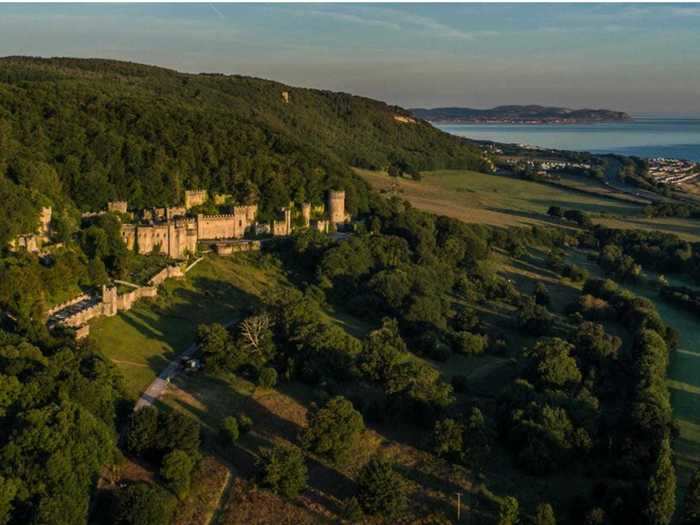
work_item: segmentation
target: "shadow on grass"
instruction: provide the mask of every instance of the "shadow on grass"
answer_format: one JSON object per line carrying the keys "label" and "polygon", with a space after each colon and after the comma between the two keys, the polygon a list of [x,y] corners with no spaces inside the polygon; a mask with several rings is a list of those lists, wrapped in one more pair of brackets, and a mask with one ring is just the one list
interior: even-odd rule
{"label": "shadow on grass", "polygon": [[180,287],[165,292],[160,301],[154,301],[147,305],[141,305],[123,314],[123,320],[146,338],[162,341],[164,353],[153,356],[148,359],[148,364],[157,375],[174,359],[194,342],[197,325],[204,323],[236,321],[254,309],[260,302],[257,297],[236,287],[231,284],[206,277],[195,277],[192,282],[193,288]]}
{"label": "shadow on grass", "polygon": [[[189,403],[178,397],[172,398],[171,404],[198,419],[202,424],[202,445],[204,449],[223,458],[238,472],[247,479],[255,479],[258,470],[257,465],[258,456],[261,449],[270,447],[283,441],[299,446],[299,436],[302,430],[301,426],[273,412],[250,395],[239,392],[227,381],[213,375],[203,375],[184,378],[177,381],[177,386],[194,400]],[[342,473],[312,457],[307,455],[306,460],[309,471],[309,490],[303,495],[308,499],[336,513],[341,512],[340,502],[356,493],[355,483]],[[228,416],[236,416],[244,414],[253,420],[253,430],[242,437],[234,446],[226,445],[218,432],[224,418]],[[167,403],[159,402],[158,406],[162,408],[169,407]]]}

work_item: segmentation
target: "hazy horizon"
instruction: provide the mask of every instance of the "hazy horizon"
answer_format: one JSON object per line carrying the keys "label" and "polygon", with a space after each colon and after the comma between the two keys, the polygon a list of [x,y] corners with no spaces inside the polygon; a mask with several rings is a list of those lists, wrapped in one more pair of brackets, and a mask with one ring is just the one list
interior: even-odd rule
{"label": "hazy horizon", "polygon": [[213,72],[263,77],[297,86],[344,91],[407,107],[465,106],[479,108],[518,104],[613,109],[639,116],[700,115],[700,44],[696,27],[700,19],[700,4],[549,4],[388,4],[1,4],[0,9],[0,55],[58,56],[111,58],[161,66],[192,73]]}

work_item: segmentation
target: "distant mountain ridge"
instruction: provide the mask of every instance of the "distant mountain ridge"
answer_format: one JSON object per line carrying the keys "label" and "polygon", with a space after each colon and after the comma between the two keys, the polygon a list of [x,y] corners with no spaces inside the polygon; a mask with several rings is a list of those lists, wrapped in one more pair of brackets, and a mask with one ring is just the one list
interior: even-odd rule
{"label": "distant mountain ridge", "polygon": [[561,107],[551,107],[536,105],[504,105],[488,109],[477,109],[461,107],[417,108],[408,110],[415,116],[431,122],[452,123],[530,123],[534,124],[549,123],[575,123],[625,121],[631,119],[630,115],[624,112],[602,109],[573,109]]}

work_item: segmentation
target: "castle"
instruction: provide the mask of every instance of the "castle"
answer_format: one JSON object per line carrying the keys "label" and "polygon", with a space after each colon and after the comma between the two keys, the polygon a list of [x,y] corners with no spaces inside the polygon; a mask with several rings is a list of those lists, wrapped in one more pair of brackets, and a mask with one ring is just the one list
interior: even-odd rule
{"label": "castle", "polygon": [[[207,242],[214,244],[218,241],[241,239],[249,232],[256,235],[269,234],[276,236],[286,236],[292,233],[294,208],[293,203],[281,210],[278,218],[274,219],[269,225],[257,222],[257,204],[233,206],[232,214],[210,215],[199,214],[195,217],[185,217],[187,210],[205,203],[208,197],[206,190],[185,191],[185,207],[159,208],[144,211],[141,216],[148,224],[122,224],[121,235],[128,248],[142,254],[147,254],[156,250],[172,258],[184,258],[187,254],[196,252],[198,243]],[[322,218],[312,219],[313,212],[311,203],[301,203],[301,217],[303,226],[326,232],[349,220],[345,210],[345,191],[329,191],[327,207],[328,213]],[[124,213],[126,209],[126,202],[108,203],[108,209]],[[214,202],[222,202],[226,196],[215,196]],[[323,216],[323,208],[315,209],[317,216]]]}
{"label": "castle", "polygon": [[51,231],[50,226],[52,218],[52,207],[42,207],[39,216],[39,225],[35,233],[19,235],[11,241],[10,246],[11,250],[25,249],[30,252],[38,252],[44,244],[48,243]]}

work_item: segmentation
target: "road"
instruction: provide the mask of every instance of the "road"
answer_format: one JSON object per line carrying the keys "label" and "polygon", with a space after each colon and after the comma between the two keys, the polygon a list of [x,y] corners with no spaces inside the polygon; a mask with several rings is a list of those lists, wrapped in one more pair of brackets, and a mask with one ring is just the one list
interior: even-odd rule
{"label": "road", "polygon": [[135,404],[134,411],[137,411],[147,406],[152,406],[154,402],[160,398],[167,388],[169,380],[177,374],[180,369],[180,359],[192,357],[197,349],[197,345],[194,343],[181,353],[177,355],[175,360],[170,362],[154,381],[149,385]]}

